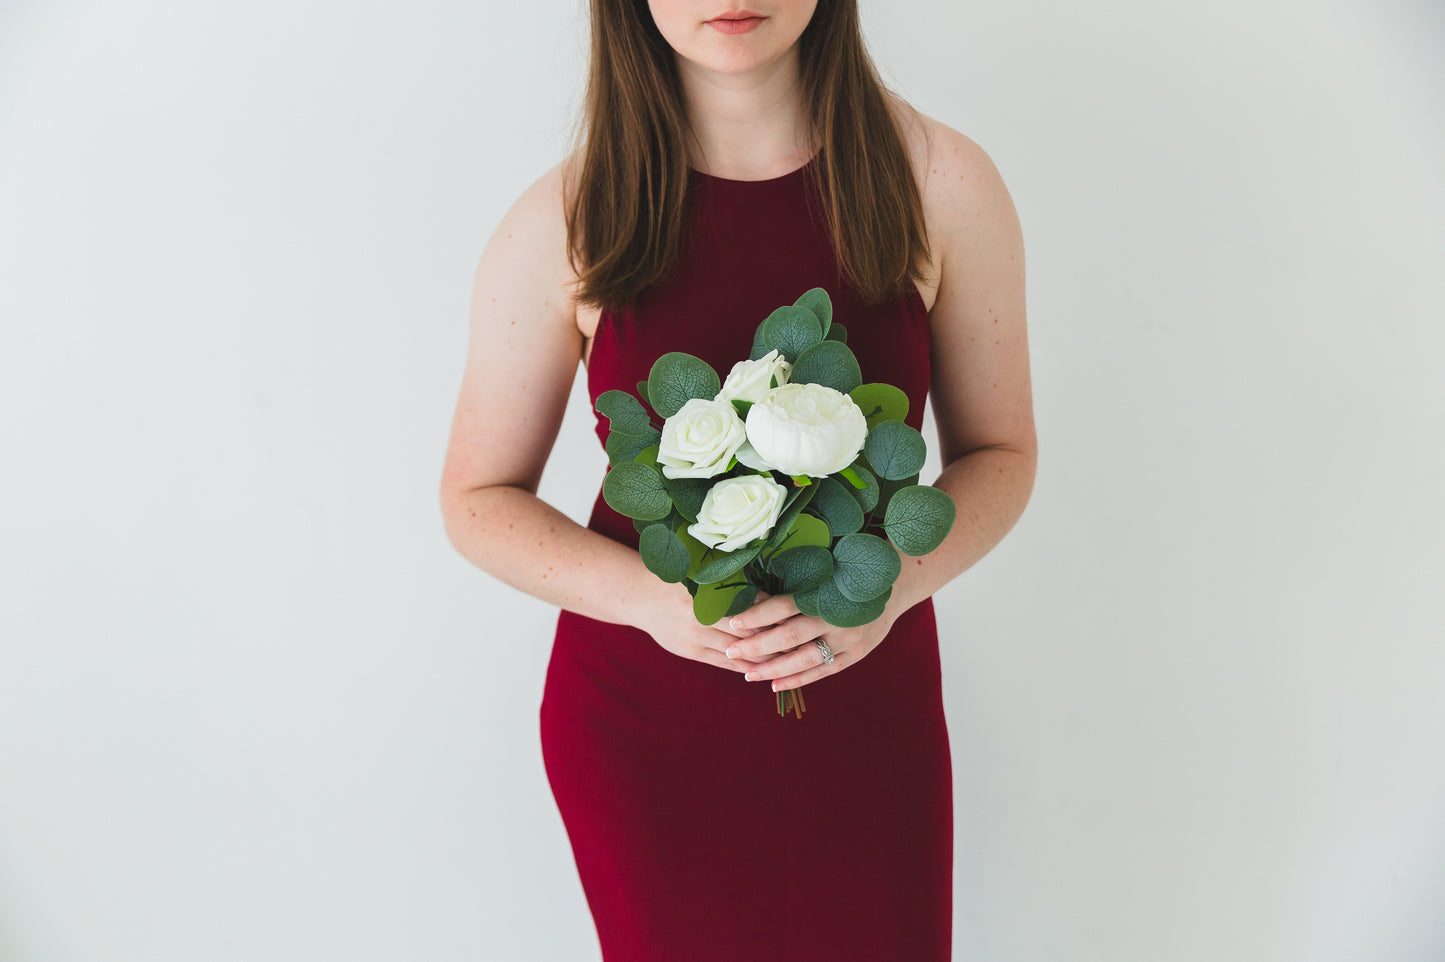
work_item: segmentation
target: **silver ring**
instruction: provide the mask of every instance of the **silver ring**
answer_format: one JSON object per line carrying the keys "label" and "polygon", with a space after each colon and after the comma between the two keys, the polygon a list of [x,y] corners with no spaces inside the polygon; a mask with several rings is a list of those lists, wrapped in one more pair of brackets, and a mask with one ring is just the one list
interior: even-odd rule
{"label": "silver ring", "polygon": [[823,664],[828,665],[832,664],[835,658],[826,642],[821,639],[815,639],[814,642],[820,649],[824,657]]}

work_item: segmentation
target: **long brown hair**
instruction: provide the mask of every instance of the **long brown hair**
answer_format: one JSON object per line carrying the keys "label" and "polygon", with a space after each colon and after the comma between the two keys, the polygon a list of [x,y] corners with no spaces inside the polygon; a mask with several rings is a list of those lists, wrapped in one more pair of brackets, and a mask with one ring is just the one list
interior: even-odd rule
{"label": "long brown hair", "polygon": [[[670,276],[683,249],[689,167],[687,145],[693,137],[673,51],[656,26],[644,0],[591,0],[591,55],[585,102],[573,135],[572,157],[581,163],[564,194],[569,262],[578,278],[577,302],[609,308],[631,304],[642,291]],[[819,151],[814,163],[816,192],[844,274],[865,301],[876,304],[903,293],[914,277],[921,277],[930,257],[921,199],[907,149],[888,102],[888,95],[862,40],[856,0],[821,0],[798,42],[800,80],[805,113]]]}

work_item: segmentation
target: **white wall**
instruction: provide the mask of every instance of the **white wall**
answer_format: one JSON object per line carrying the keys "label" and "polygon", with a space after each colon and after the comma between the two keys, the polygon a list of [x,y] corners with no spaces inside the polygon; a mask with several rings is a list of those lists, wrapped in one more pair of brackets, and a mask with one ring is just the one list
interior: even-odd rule
{"label": "white wall", "polygon": [[[485,238],[514,197],[558,157],[579,95],[586,22],[579,0],[524,4],[179,3],[10,0],[0,18],[0,959],[33,962],[597,959],[595,937],[540,761],[536,715],[555,611],[493,583],[450,550],[435,492],[465,344],[468,286]],[[1041,460],[1033,502],[1008,539],[939,597],[957,793],[956,958],[973,962],[1425,962],[1445,957],[1445,511],[1441,507],[1445,340],[1445,13],[1433,0],[949,4],[868,2],[864,21],[887,76],[924,111],[979,140],[1005,173],[1026,230],[1033,371]],[[583,519],[603,463],[579,389],[542,494]]]}

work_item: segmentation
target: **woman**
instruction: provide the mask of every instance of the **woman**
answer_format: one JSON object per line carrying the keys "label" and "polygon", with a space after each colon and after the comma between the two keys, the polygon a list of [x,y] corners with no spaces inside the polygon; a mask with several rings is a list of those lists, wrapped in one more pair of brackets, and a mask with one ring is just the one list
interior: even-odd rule
{"label": "woman", "polygon": [[[1023,248],[1015,209],[994,164],[974,141],[912,110],[883,88],[863,49],[855,0],[755,0],[748,11],[707,0],[592,0],[592,64],[580,148],[526,190],[504,217],[483,253],[473,289],[472,337],[443,476],[442,503],[452,544],[482,570],[561,608],[541,708],[543,756],[606,960],[948,960],[951,946],[951,776],[931,594],[990,551],[1019,517],[1031,491],[1036,460],[1025,330]],[[636,528],[598,499],[585,529],[535,497],[580,357],[593,400],[610,387],[631,391],[661,353],[686,350],[723,371],[748,354],[755,325],[772,310],[817,285],[827,289],[867,380],[896,384],[910,396],[909,424],[919,426],[930,389],[944,470],[934,483],[957,502],[957,523],[938,550],[906,561],[882,618],[848,630],[800,614],[789,596],[763,597],[735,619],[697,625],[687,590],[654,577],[639,560]],[[767,692],[811,685],[806,717],[780,719]]]}

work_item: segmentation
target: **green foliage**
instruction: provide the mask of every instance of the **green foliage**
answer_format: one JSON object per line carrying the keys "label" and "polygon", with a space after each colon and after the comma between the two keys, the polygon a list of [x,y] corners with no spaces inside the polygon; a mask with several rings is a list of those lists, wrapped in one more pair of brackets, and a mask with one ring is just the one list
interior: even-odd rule
{"label": "green foliage", "polygon": [[772,559],[769,565],[769,570],[781,580],[784,593],[794,594],[817,587],[832,576],[834,565],[833,555],[825,546],[807,545],[781,552]]}
{"label": "green foliage", "polygon": [[827,339],[843,343],[847,343],[847,331],[843,324],[835,323],[831,325],[827,335]]}
{"label": "green foliage", "polygon": [[832,535],[826,523],[820,518],[805,511],[798,515],[787,534],[770,554],[772,556],[793,548],[809,545],[830,546],[832,542]]}
{"label": "green foliage", "polygon": [[628,517],[645,520],[662,520],[672,511],[673,505],[663,485],[663,478],[656,468],[633,461],[624,461],[614,465],[605,476],[603,486],[603,496],[607,504],[620,513]]}
{"label": "green foliage", "polygon": [[699,624],[712,625],[720,620],[740,613],[752,604],[756,596],[756,588],[746,581],[737,580],[726,583],[710,583],[698,585],[694,598],[694,614]]}
{"label": "green foliage", "polygon": [[692,577],[699,584],[720,582],[739,571],[757,556],[761,550],[762,544],[755,544],[732,552],[721,552],[711,548],[704,562]]}
{"label": "green foliage", "polygon": [[674,502],[677,510],[689,521],[693,522],[697,521],[698,513],[707,493],[718,479],[714,478],[669,478],[663,473],[663,482],[665,489]]}
{"label": "green foliage", "polygon": [[669,352],[658,359],[651,369],[647,383],[652,406],[664,418],[671,417],[689,400],[696,398],[713,399],[720,389],[721,383],[717,374],[707,363],[692,355],[680,352]]}
{"label": "green foliage", "polygon": [[795,302],[795,306],[807,308],[819,319],[823,336],[827,337],[829,333],[833,315],[833,308],[830,297],[825,289],[820,287],[815,287],[805,292]]}
{"label": "green foliage", "polygon": [[796,306],[783,306],[773,311],[761,324],[761,334],[764,344],[770,349],[778,349],[788,361],[795,362],[799,355],[823,339],[823,332],[819,318],[809,308]]}
{"label": "green foliage", "polygon": [[810,510],[824,519],[834,538],[858,532],[863,526],[864,516],[860,503],[849,493],[846,486],[828,476],[816,482],[817,493],[810,504]]}
{"label": "green foliage", "polygon": [[650,525],[642,531],[639,541],[639,551],[644,565],[664,582],[677,583],[687,576],[690,566],[689,552],[682,541],[667,524],[659,522]]}
{"label": "green foliage", "polygon": [[855,533],[842,537],[833,548],[834,562],[833,582],[841,593],[850,601],[865,602],[875,598],[894,583],[901,572],[901,559],[897,550],[884,539],[871,534]]}
{"label": "green foliage", "polygon": [[648,392],[648,382],[644,380],[637,382],[636,388],[638,396],[644,404],[651,405]]}
{"label": "green foliage", "polygon": [[813,383],[823,385],[845,393],[850,392],[861,385],[861,371],[857,360],[850,348],[840,341],[826,340],[813,344],[799,355],[789,376],[789,383]]}
{"label": "green foliage", "polygon": [[868,432],[863,451],[870,465],[880,478],[897,480],[919,473],[926,459],[926,443],[917,430],[900,421],[889,420],[882,422]]}
{"label": "green foliage", "polygon": [[956,504],[946,492],[931,486],[914,485],[899,489],[892,497],[885,512],[884,529],[898,550],[910,555],[926,554],[939,546],[950,531],[956,516]]}
{"label": "green foliage", "polygon": [[845,474],[851,470],[857,480],[863,483],[859,486],[851,483],[846,486],[848,491],[858,502],[861,508],[865,513],[872,512],[878,503],[880,491],[879,481],[871,471],[860,463],[856,463],[844,471]]}
{"label": "green foliage", "polygon": [[812,617],[819,617],[818,599],[821,586],[794,593],[793,598],[794,603],[802,614]]}
{"label": "green foliage", "polygon": [[892,590],[891,586],[877,597],[865,602],[856,602],[847,598],[838,588],[835,568],[835,578],[826,582],[817,589],[816,613],[829,623],[838,627],[856,627],[874,621],[882,614]]}
{"label": "green foliage", "polygon": [[595,402],[595,410],[609,418],[610,430],[636,436],[645,436],[655,429],[645,409],[636,397],[621,390],[614,389],[603,392]]}
{"label": "green foliage", "polygon": [[794,487],[786,497],[783,508],[774,529],[764,547],[764,552],[773,553],[788,535],[794,522],[815,495],[816,487],[808,484],[808,486]]}
{"label": "green foliage", "polygon": [[610,432],[605,443],[605,449],[610,463],[614,466],[621,462],[632,461],[649,448],[656,446],[660,441],[661,434],[655,428],[650,430],[651,434],[638,436],[628,434],[615,430]]}
{"label": "green foliage", "polygon": [[904,421],[909,409],[909,401],[907,395],[900,389],[890,384],[875,382],[860,385],[848,393],[863,412],[870,430],[876,427],[880,422],[888,420]]}
{"label": "green foliage", "polygon": [[870,513],[876,517],[881,513],[886,514],[887,507],[895,493],[905,488],[919,484],[920,474],[914,474],[902,479],[879,479],[880,490],[878,504]]}

